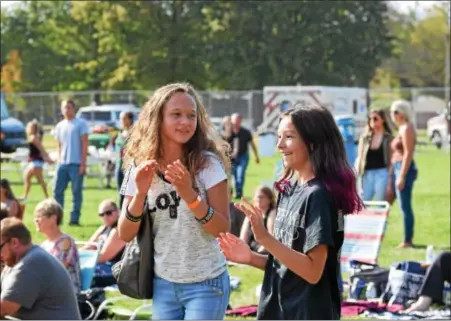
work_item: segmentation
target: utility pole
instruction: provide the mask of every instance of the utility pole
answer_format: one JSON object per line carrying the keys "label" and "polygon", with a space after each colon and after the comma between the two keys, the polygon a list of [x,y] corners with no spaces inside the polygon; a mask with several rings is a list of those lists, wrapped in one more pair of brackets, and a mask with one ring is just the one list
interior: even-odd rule
{"label": "utility pole", "polygon": [[[450,31],[451,9],[451,4],[447,0],[445,9],[446,11],[445,13],[447,29],[445,37],[446,37],[445,41],[445,48],[446,52],[445,57],[445,83],[444,81],[445,89],[445,105],[447,106],[447,110],[446,114],[448,122],[448,131],[449,137],[451,134],[451,121],[450,98],[450,69],[451,68],[450,61]],[[449,142],[447,141],[445,146],[449,146]]]}

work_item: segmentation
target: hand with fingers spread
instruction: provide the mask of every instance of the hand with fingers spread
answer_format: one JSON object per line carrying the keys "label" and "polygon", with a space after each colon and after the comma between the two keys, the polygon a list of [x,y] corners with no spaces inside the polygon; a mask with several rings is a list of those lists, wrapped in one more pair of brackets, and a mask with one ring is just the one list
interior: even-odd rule
{"label": "hand with fingers spread", "polygon": [[235,207],[242,212],[247,216],[250,222],[252,231],[254,235],[256,241],[261,244],[270,236],[268,229],[264,226],[263,214],[261,210],[256,207],[243,197],[241,200],[241,203],[234,203]]}
{"label": "hand with fingers spread", "polygon": [[237,263],[244,264],[250,264],[252,256],[252,252],[248,245],[239,238],[232,234],[228,233],[221,233],[219,238],[217,238],[219,244],[221,249],[227,260]]}
{"label": "hand with fingers spread", "polygon": [[176,161],[169,165],[168,165],[166,170],[164,174],[165,179],[169,181],[175,188],[178,195],[184,200],[188,202],[193,201],[192,197],[194,193],[193,194],[192,181],[191,175],[185,167],[180,160],[176,160]]}
{"label": "hand with fingers spread", "polygon": [[135,171],[136,175],[135,176],[135,181],[137,194],[142,194],[140,195],[147,194],[147,193],[152,183],[153,176],[156,168],[157,168],[158,164],[155,160],[149,160],[142,163],[137,167]]}

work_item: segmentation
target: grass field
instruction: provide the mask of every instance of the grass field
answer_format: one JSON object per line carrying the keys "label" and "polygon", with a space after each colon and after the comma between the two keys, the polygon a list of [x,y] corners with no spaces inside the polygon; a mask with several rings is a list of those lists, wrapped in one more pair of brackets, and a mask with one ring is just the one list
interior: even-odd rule
{"label": "grass field", "polygon": [[[426,245],[433,244],[438,249],[449,249],[450,243],[450,154],[436,149],[431,145],[419,147],[415,156],[415,160],[419,169],[419,176],[414,189],[413,206],[415,214],[415,235],[414,242],[420,247],[413,249],[396,249],[397,244],[402,240],[403,230],[402,218],[397,203],[395,203],[390,213],[389,222],[379,259],[380,266],[389,266],[392,262],[402,260],[424,260]],[[88,178],[85,182],[84,197],[81,220],[82,227],[69,227],[67,223],[71,207],[71,196],[70,189],[67,190],[65,208],[64,231],[79,240],[87,240],[101,222],[97,214],[97,207],[100,201],[106,198],[117,198],[116,189],[102,189],[98,187],[98,180]],[[249,267],[231,267],[229,271],[234,276],[240,277],[242,281],[240,288],[232,293],[231,301],[233,307],[257,303],[255,288],[261,282],[263,272]],[[251,197],[254,189],[261,183],[272,179],[274,165],[278,158],[263,158],[261,163],[257,164],[251,159],[246,178],[245,196]],[[39,243],[43,240],[42,236],[35,232],[32,211],[34,206],[45,197],[39,186],[34,184],[27,205],[24,220],[33,233],[34,242]],[[9,172],[5,173],[1,171],[2,177],[18,182],[18,174]],[[13,188],[17,196],[21,196],[23,192],[23,185],[19,183],[14,183]],[[55,148],[51,138],[44,140],[49,149]],[[125,304],[131,308],[139,303],[131,300]]]}

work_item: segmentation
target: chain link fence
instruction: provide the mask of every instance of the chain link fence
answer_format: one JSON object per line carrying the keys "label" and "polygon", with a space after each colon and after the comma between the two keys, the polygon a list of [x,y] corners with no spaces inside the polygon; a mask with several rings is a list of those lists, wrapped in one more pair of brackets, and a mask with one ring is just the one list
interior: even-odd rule
{"label": "chain link fence", "polygon": [[[20,93],[4,93],[10,114],[24,122],[36,119],[44,125],[55,125],[59,118],[61,101],[65,99],[73,99],[78,107],[89,106],[95,104],[118,103],[132,103],[139,107],[144,105],[148,98],[153,93],[150,91],[85,91],[81,92],[42,92]],[[262,103],[263,99],[261,91],[225,91],[221,92],[203,91],[200,94],[210,117],[221,117],[235,113],[240,113],[243,117],[245,123],[254,128],[263,121],[263,107]]]}
{"label": "chain link fence", "polygon": [[[152,93],[151,91],[84,91],[82,92],[42,92],[20,93],[4,93],[10,114],[24,122],[36,119],[45,125],[55,125],[59,118],[61,101],[69,98],[74,100],[78,107],[91,106],[94,102],[101,103],[132,103],[141,107]],[[446,100],[446,88],[401,88],[399,89],[375,89],[369,90],[370,108],[388,108],[393,100],[404,99],[411,102],[413,109],[413,121],[419,129],[426,129],[427,121],[442,112],[447,106]],[[202,91],[200,94],[210,116],[219,118],[234,113],[240,113],[243,117],[245,124],[255,129],[262,123],[264,110],[263,91]]]}

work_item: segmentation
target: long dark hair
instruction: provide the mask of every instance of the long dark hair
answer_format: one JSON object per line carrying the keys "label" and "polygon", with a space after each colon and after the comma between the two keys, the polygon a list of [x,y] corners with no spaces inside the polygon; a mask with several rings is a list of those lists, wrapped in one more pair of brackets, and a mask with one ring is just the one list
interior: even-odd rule
{"label": "long dark hair", "polygon": [[272,189],[267,186],[260,186],[256,191],[256,192],[260,192],[264,194],[269,200],[270,202],[269,207],[269,211],[271,211],[276,208],[276,202],[275,195]]}
{"label": "long dark hair", "polygon": [[[363,207],[363,203],[358,194],[355,174],[347,160],[346,154],[342,137],[333,117],[326,108],[312,105],[304,105],[296,104],[294,108],[290,109],[283,113],[282,117],[290,117],[293,124],[297,131],[309,150],[309,158],[313,168],[315,176],[323,182],[326,188],[331,194],[337,209],[345,214],[349,214],[359,212]],[[291,178],[294,172],[290,169],[285,169],[278,184]]]}
{"label": "long dark hair", "polygon": [[[374,109],[370,111],[370,115],[373,113],[377,114],[381,119],[383,123],[384,132],[388,133],[388,134],[392,135],[392,130],[386,116],[386,111],[382,109]],[[372,130],[370,124],[370,118],[369,116],[367,123],[365,130],[365,131],[367,134],[372,133]]]}
{"label": "long dark hair", "polygon": [[1,179],[0,182],[0,186],[6,190],[6,195],[7,199],[13,200],[17,200],[11,188],[9,181],[6,179]]}

